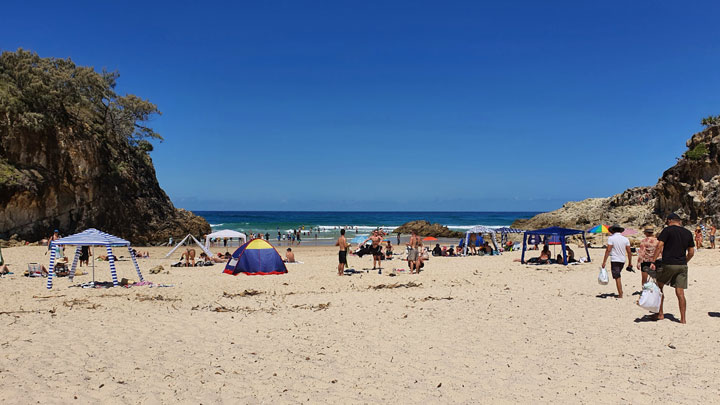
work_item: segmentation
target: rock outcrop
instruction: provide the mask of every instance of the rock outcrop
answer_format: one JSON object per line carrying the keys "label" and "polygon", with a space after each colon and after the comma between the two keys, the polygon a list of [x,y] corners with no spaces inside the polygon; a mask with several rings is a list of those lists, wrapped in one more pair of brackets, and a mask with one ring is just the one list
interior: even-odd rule
{"label": "rock outcrop", "polygon": [[432,224],[425,220],[417,220],[408,222],[395,229],[392,233],[409,234],[414,231],[421,236],[446,237],[461,237],[465,235],[461,232],[453,231],[442,225],[437,223]]}
{"label": "rock outcrop", "polygon": [[159,185],[149,152],[153,146],[143,137],[160,138],[142,123],[157,111],[155,105],[131,95],[119,97],[112,90],[117,75],[96,73],[92,68],[77,67],[71,61],[45,58],[21,50],[16,53],[6,52],[0,58],[0,239],[20,239],[36,241],[51,234],[54,228],[66,235],[94,227],[127,239],[136,244],[144,244],[166,241],[171,235],[178,238],[190,233],[197,235],[210,232],[210,226],[205,220],[187,211],[176,209]]}
{"label": "rock outcrop", "polygon": [[60,229],[62,234],[69,234],[92,227],[126,238],[137,244],[144,244],[167,241],[170,236],[181,237],[189,233],[200,235],[210,232],[210,226],[205,220],[187,211],[175,208],[166,194],[159,186],[151,159],[146,152],[125,146],[96,141],[91,134],[81,134],[71,128],[55,128],[42,134],[23,132],[10,133],[0,124],[0,238],[7,239],[14,235],[27,240],[37,240],[50,235],[53,229]]}
{"label": "rock outcrop", "polygon": [[707,223],[711,221],[716,224],[720,223],[720,127],[712,127],[694,135],[686,143],[688,150],[674,166],[665,171],[655,186],[633,188],[614,196],[606,198],[594,198],[576,202],[568,202],[560,209],[538,215],[530,219],[515,221],[512,226],[524,229],[536,229],[552,226],[586,229],[601,223],[608,225],[616,223],[639,229],[646,226],[659,226],[663,224],[665,216],[671,212],[675,212],[681,216],[686,224]]}

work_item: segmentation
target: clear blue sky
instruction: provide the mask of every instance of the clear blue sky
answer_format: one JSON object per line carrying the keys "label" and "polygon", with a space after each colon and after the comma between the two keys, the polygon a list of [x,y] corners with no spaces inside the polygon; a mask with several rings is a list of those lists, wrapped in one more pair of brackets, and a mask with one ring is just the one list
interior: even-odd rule
{"label": "clear blue sky", "polygon": [[157,104],[162,113],[152,124],[165,138],[152,153],[160,183],[177,206],[191,209],[274,210],[551,210],[568,200],[608,196],[634,186],[654,184],[685,150],[685,140],[700,129],[700,118],[720,112],[720,2],[623,1],[619,2],[501,1],[412,1],[351,1],[169,2],[4,2],[0,19],[0,49],[14,50],[20,47],[38,52],[40,56],[71,57],[76,63],[120,71],[118,92],[136,94]]}

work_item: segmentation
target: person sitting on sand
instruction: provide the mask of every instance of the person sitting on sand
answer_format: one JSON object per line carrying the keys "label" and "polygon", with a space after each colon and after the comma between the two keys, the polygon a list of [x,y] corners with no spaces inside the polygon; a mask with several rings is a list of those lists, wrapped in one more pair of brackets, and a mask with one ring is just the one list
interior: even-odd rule
{"label": "person sitting on sand", "polygon": [[433,256],[442,256],[443,254],[442,249],[439,244],[436,244],[436,245],[433,250],[432,253]]}
{"label": "person sitting on sand", "polygon": [[385,255],[386,260],[388,260],[392,259],[393,251],[391,242],[388,239],[387,243]]}
{"label": "person sitting on sand", "polygon": [[484,255],[491,255],[493,251],[493,249],[489,246],[489,242],[485,241],[481,247],[480,246],[479,254]]}
{"label": "person sitting on sand", "polygon": [[185,267],[194,267],[195,265],[195,260],[196,252],[194,248],[188,248],[181,256],[180,261],[185,260]]}
{"label": "person sitting on sand", "polygon": [[[539,257],[529,259],[524,263],[537,264],[549,264],[550,260],[550,253],[548,249],[547,252],[544,248]],[[521,262],[522,264],[522,259],[515,259],[512,261],[517,262]]]}
{"label": "person sitting on sand", "polygon": [[291,248],[287,248],[286,253],[286,257],[284,261],[284,262],[289,263],[294,263],[296,262],[294,253]]}
{"label": "person sitting on sand", "polygon": [[150,258],[149,251],[137,251],[136,249],[132,249],[132,251],[136,258]]}
{"label": "person sitting on sand", "polygon": [[574,256],[574,252],[569,245],[566,245],[566,251],[568,263],[572,263],[577,262],[577,261]]}

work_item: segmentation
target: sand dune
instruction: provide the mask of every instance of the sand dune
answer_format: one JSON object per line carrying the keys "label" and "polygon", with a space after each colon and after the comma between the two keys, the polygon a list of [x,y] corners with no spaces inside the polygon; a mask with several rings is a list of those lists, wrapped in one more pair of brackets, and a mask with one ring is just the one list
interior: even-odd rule
{"label": "sand dune", "polygon": [[[164,249],[150,248],[152,258],[139,261],[147,280],[174,286],[94,289],[69,288],[70,280],[59,277],[53,290],[45,289],[45,279],[20,277],[28,262],[48,262],[44,247],[23,247],[2,250],[15,275],[0,277],[0,357],[0,400],[7,403],[54,402],[164,403],[185,402],[212,403],[418,403],[463,403],[523,401],[601,403],[671,401],[675,403],[715,402],[720,396],[719,376],[720,304],[716,297],[718,251],[701,250],[691,264],[687,326],[671,321],[647,322],[633,295],[620,300],[601,295],[614,292],[614,285],[599,286],[596,279],[601,250],[590,251],[595,262],[576,266],[526,266],[511,261],[520,254],[511,252],[499,257],[432,258],[423,274],[390,276],[389,268],[406,266],[398,260],[387,262],[383,275],[367,273],[337,278],[335,249],[327,247],[300,247],[293,250],[304,264],[289,264],[289,274],[281,276],[230,276],[221,273],[222,267],[170,268]],[[623,277],[626,293],[639,290],[640,274],[626,272]],[[138,280],[130,261],[118,264],[119,277]],[[355,270],[373,266],[371,257],[348,259]],[[97,280],[110,281],[107,263],[97,263]],[[676,301],[670,290],[665,311],[678,317]],[[153,275],[146,271],[159,263],[169,272]],[[75,284],[91,280],[87,275],[76,277]]]}

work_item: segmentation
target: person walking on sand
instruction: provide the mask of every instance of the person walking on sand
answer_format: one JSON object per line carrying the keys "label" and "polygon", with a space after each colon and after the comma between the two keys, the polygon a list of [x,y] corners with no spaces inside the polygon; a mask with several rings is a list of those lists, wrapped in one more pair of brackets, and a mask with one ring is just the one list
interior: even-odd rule
{"label": "person walking on sand", "polygon": [[650,265],[653,261],[655,251],[659,242],[654,235],[654,231],[651,227],[644,230],[645,238],[641,241],[638,253],[638,265],[641,270],[641,275],[642,287],[648,280],[648,270],[650,269]]}
{"label": "person walking on sand", "polygon": [[607,239],[607,246],[602,265],[605,269],[608,257],[610,257],[612,278],[615,280],[618,293],[618,298],[623,298],[623,294],[621,278],[621,273],[627,260],[629,270],[632,269],[632,254],[629,240],[621,233],[625,230],[618,225],[614,225],[609,228],[609,232],[613,235]]}
{"label": "person walking on sand", "polygon": [[344,269],[347,264],[347,249],[349,246],[345,237],[345,229],[340,229],[340,235],[335,245],[339,247],[339,257],[338,272],[338,276],[344,276]]}
{"label": "person walking on sand", "polygon": [[[655,275],[661,292],[665,285],[669,284],[674,287],[678,302],[681,318],[680,322],[686,324],[686,299],[683,291],[688,288],[688,263],[694,255],[695,249],[692,233],[683,227],[681,219],[677,214],[672,213],[667,216],[666,226],[658,236],[659,242],[654,254],[650,269]],[[660,320],[664,319],[663,305],[664,301],[664,295],[662,295],[660,307],[656,319]],[[662,252],[661,268],[656,268],[655,261]]]}
{"label": "person walking on sand", "polygon": [[715,238],[716,228],[714,224],[711,224],[709,232],[709,237],[710,247],[711,249],[715,249]]}

